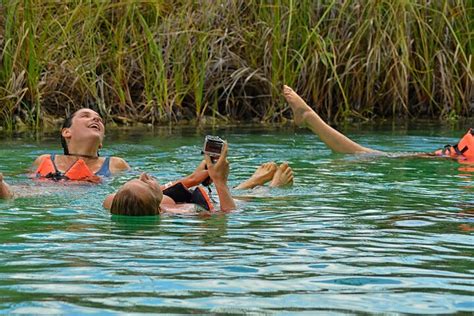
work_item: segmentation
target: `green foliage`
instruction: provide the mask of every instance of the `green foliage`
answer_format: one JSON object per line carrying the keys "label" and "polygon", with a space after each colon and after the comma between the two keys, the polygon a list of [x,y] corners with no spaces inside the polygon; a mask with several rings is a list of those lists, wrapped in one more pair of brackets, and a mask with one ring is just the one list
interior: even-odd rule
{"label": "green foliage", "polygon": [[351,117],[372,118],[376,116],[427,116],[450,120],[472,114],[473,87],[472,46],[472,2],[459,0],[421,1],[408,0],[346,1],[279,0],[275,1],[238,0],[222,1],[132,1],[72,0],[64,2],[33,0],[0,0],[0,118],[6,128],[11,129],[21,122],[37,128],[41,126],[43,114],[60,115],[85,106],[93,106],[110,120],[126,117],[134,121],[157,123],[195,118],[199,119],[209,115],[243,120],[256,118],[263,121],[279,121],[290,113],[280,94],[283,83],[291,86],[327,120],[343,120]]}

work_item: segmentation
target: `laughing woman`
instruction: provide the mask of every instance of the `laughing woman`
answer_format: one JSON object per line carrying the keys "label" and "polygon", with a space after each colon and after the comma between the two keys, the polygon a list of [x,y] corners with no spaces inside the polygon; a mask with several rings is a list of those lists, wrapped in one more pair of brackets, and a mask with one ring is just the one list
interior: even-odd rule
{"label": "laughing woman", "polygon": [[[75,112],[69,117],[66,118],[61,129],[61,143],[64,152],[62,155],[50,154],[45,154],[38,157],[33,163],[34,177],[37,179],[43,179],[57,181],[80,181],[92,183],[99,183],[103,177],[108,177],[123,171],[127,171],[131,168],[124,159],[117,157],[103,157],[99,156],[99,151],[103,146],[103,141],[105,133],[105,129],[103,121],[99,114],[91,109],[84,108]],[[202,170],[198,167],[192,174],[180,180],[187,185],[191,186],[196,185],[208,177],[208,170]],[[20,196],[24,196],[18,188],[9,186],[3,179],[3,175],[0,172],[0,199],[7,199],[15,196],[15,192]]]}
{"label": "laughing woman", "polygon": [[80,109],[66,119],[61,130],[61,143],[64,151],[63,155],[46,154],[38,157],[35,161],[33,165],[36,170],[36,177],[41,178],[46,178],[54,180],[73,180],[93,182],[99,182],[102,177],[106,177],[131,168],[124,159],[117,157],[99,157],[99,149],[102,149],[105,130],[104,123],[99,114],[90,109]]}
{"label": "laughing woman", "polygon": [[[105,129],[103,121],[99,114],[91,109],[84,108],[75,112],[70,116],[66,118],[61,129],[61,142],[64,153],[63,155],[49,154],[45,154],[38,157],[33,164],[34,176],[39,179],[47,179],[55,181],[63,180],[82,181],[97,183],[101,182],[101,177],[105,177],[113,175],[121,171],[125,171],[130,169],[129,165],[124,159],[117,157],[99,157],[99,150],[103,145],[103,141],[105,133]],[[20,195],[24,195],[8,185],[3,179],[3,175],[0,173],[0,198],[6,199],[14,197],[14,191]]]}

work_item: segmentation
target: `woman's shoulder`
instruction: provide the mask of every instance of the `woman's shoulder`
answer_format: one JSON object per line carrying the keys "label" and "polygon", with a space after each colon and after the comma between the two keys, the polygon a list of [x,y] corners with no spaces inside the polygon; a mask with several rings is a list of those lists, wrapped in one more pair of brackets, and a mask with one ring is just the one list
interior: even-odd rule
{"label": "woman's shoulder", "polygon": [[51,157],[51,154],[44,154],[39,156],[38,156],[33,163],[34,168],[35,167],[38,167],[44,160]]}
{"label": "woman's shoulder", "polygon": [[111,157],[110,158],[110,168],[111,172],[117,172],[129,170],[130,168],[129,164],[122,158],[113,156]]}

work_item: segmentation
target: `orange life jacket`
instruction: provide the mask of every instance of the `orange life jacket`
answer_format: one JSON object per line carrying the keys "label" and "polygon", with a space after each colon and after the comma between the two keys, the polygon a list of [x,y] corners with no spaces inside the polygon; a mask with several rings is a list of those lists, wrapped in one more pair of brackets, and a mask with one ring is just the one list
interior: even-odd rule
{"label": "orange life jacket", "polygon": [[[94,174],[87,165],[84,160],[79,158],[67,171],[63,173],[58,170],[54,162],[54,155],[50,155],[50,156],[43,159],[41,163],[37,169],[35,173],[37,178],[45,178],[50,179],[56,181],[63,180],[84,181],[96,183],[100,182],[101,178],[98,174]],[[104,164],[104,166],[107,162],[107,169],[108,167],[108,160]],[[100,171],[104,168],[102,168],[98,171]]]}
{"label": "orange life jacket", "polygon": [[447,145],[442,149],[435,152],[436,155],[449,157],[454,158],[468,159],[470,160],[474,159],[474,131],[471,127],[466,134],[462,137],[458,144],[451,146],[452,145]]}

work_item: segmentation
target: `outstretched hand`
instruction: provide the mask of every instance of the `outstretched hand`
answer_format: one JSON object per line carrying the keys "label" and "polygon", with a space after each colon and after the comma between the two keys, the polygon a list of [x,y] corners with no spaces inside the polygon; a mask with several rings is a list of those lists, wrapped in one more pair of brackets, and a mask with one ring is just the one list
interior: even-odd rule
{"label": "outstretched hand", "polygon": [[227,184],[228,177],[230,168],[229,167],[229,163],[227,159],[228,148],[228,144],[224,143],[221,154],[219,158],[216,163],[213,163],[210,156],[206,154],[205,159],[209,174],[210,177],[216,185]]}

